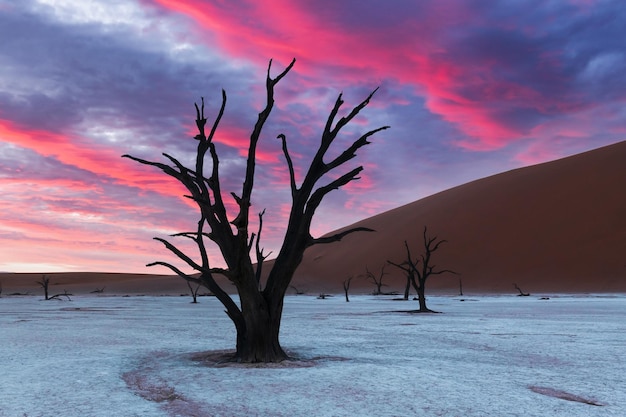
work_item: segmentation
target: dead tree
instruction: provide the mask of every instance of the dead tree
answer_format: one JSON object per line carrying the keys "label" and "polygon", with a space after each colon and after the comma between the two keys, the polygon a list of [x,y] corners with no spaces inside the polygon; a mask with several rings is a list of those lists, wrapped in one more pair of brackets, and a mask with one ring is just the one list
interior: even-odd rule
{"label": "dead tree", "polygon": [[40,281],[36,281],[37,284],[43,288],[44,292],[45,300],[49,300],[49,288],[50,278],[46,277],[46,275],[42,275],[42,279]]}
{"label": "dead tree", "polygon": [[[400,264],[398,264],[388,260],[387,263],[404,271],[406,277],[405,288],[403,297],[404,301],[409,299],[410,290],[411,286],[418,292],[418,288],[417,284],[415,280],[415,274],[412,265],[406,261]],[[419,259],[414,262],[419,262]]]}
{"label": "dead tree", "polygon": [[406,260],[400,264],[388,262],[403,269],[407,268],[409,270],[408,274],[414,274],[411,280],[414,284],[418,295],[419,307],[419,312],[433,312],[427,308],[425,294],[425,286],[429,277],[433,275],[438,275],[446,273],[451,273],[456,274],[456,272],[447,269],[437,270],[435,265],[432,264],[432,256],[446,240],[439,240],[436,236],[430,237],[427,232],[427,227],[424,227],[423,236],[424,251],[417,260],[413,260],[407,241],[405,241],[406,255]]}
{"label": "dead tree", "polygon": [[193,301],[191,302],[195,304],[197,303],[197,296],[201,283],[196,283],[194,288],[190,280],[186,280],[186,282],[190,290],[192,297]]}
{"label": "dead tree", "polygon": [[349,302],[349,290],[351,282],[354,277],[355,276],[349,276],[348,278],[343,281],[343,287],[345,295],[346,302]]}
{"label": "dead tree", "polygon": [[519,292],[518,296],[530,296],[530,294],[528,293],[523,292],[519,286],[515,283],[513,283],[513,285]]}
{"label": "dead tree", "polygon": [[103,288],[97,288],[94,290],[90,292],[90,294],[99,293],[103,293],[105,288],[105,286],[101,287]]}
{"label": "dead tree", "polygon": [[296,295],[304,295],[306,290],[300,289],[294,286],[295,285],[290,285],[290,289],[291,288],[295,291]]}
{"label": "dead tree", "polygon": [[73,294],[67,292],[67,290],[64,290],[64,293],[61,293],[53,295],[46,299],[53,300],[53,299],[60,300],[61,300],[61,297],[67,297],[65,298],[69,301],[71,301],[70,295],[71,297]]}
{"label": "dead tree", "polygon": [[365,279],[370,281],[376,285],[376,290],[371,294],[375,295],[379,295],[384,294],[382,291],[382,287],[387,285],[383,283],[383,277],[388,274],[385,271],[387,264],[384,264],[381,268],[379,275],[377,276],[373,273],[366,267]]}
{"label": "dead tree", "polygon": [[0,281],[0,297],[2,293],[2,281]]}
{"label": "dead tree", "polygon": [[[275,87],[292,68],[295,63],[295,59],[274,79],[270,74],[272,60],[268,66],[266,80],[266,102],[250,134],[245,173],[240,194],[231,193],[237,208],[233,216],[228,215],[220,180],[219,160],[214,138],[226,105],[226,93],[222,90],[221,108],[209,129],[204,112],[204,101],[196,105],[197,147],[195,166],[187,168],[173,156],[163,154],[170,164],[149,161],[128,155],[123,155],[143,164],[156,167],[179,181],[190,193],[186,196],[198,205],[199,217],[196,230],[175,235],[185,237],[194,241],[199,251],[199,259],[194,259],[165,238],[154,238],[200,275],[194,276],[167,262],[154,262],[148,265],[163,265],[188,281],[204,285],[221,301],[237,331],[235,359],[241,362],[277,362],[288,358],[278,341],[285,293],[306,249],[314,245],[336,242],[352,232],[372,230],[363,227],[353,228],[326,237],[314,238],[309,231],[315,211],[328,194],[359,178],[362,166],[337,174],[336,170],[355,157],[358,150],[369,143],[368,139],[377,132],[389,128],[385,126],[368,131],[357,138],[344,150],[331,156],[326,154],[344,127],[356,117],[369,103],[376,90],[341,118],[336,118],[344,102],[340,93],[329,114],[316,151],[302,181],[298,184],[292,159],[288,150],[286,135],[279,134],[290,180],[291,208],[282,244],[264,283],[260,282],[260,270],[263,266],[264,255],[256,250],[256,268],[251,255],[255,240],[258,245],[261,224],[256,235],[251,235],[249,222],[255,176],[256,154],[261,132],[273,108]],[[224,275],[236,288],[240,299],[239,306],[215,280],[215,274]],[[211,266],[206,245],[212,242],[218,247],[226,267],[220,268]],[[205,169],[205,155],[210,167]],[[319,185],[330,174],[330,179]]]}

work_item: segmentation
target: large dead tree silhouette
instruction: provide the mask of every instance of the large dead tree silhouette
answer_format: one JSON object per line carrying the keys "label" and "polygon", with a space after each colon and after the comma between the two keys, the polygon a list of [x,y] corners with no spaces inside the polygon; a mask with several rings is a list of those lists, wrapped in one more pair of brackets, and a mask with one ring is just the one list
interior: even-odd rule
{"label": "large dead tree silhouette", "polygon": [[436,236],[432,237],[428,235],[427,227],[424,227],[423,236],[424,252],[418,257],[414,261],[408,244],[405,240],[406,258],[403,262],[399,263],[388,261],[388,263],[401,269],[407,274],[407,287],[405,290],[405,296],[408,300],[408,285],[411,284],[415,289],[418,295],[419,307],[419,312],[433,312],[426,306],[425,287],[427,281],[430,276],[448,273],[457,273],[449,269],[437,270],[435,265],[432,264],[432,256],[446,240],[438,239]]}
{"label": "large dead tree silhouette", "polygon": [[[203,99],[200,106],[196,105],[197,147],[195,167],[188,168],[171,155],[163,154],[172,165],[149,161],[128,155],[124,156],[143,164],[157,167],[183,184],[190,193],[187,197],[197,204],[200,214],[196,231],[176,234],[194,240],[199,252],[199,260],[195,260],[166,239],[155,238],[187,265],[200,274],[192,276],[174,265],[159,261],[147,265],[163,265],[190,282],[199,283],[206,287],[222,302],[237,331],[235,359],[241,362],[277,362],[288,358],[278,341],[285,293],[299,264],[302,260],[305,249],[314,245],[336,242],[352,232],[372,230],[360,227],[350,229],[329,236],[314,238],[309,231],[315,211],[328,194],[359,178],[362,166],[334,176],[322,185],[317,185],[321,180],[356,156],[356,151],[368,144],[369,137],[389,126],[378,127],[363,134],[337,156],[328,158],[327,153],[342,129],[366,107],[376,90],[343,117],[336,121],[340,109],[344,102],[340,93],[326,121],[317,150],[299,187],[293,162],[287,147],[287,140],[285,134],[278,134],[289,174],[292,204],[283,242],[263,286],[260,273],[265,257],[259,245],[263,213],[259,214],[261,222],[257,233],[249,233],[249,222],[255,176],[256,152],[261,132],[273,108],[275,87],[292,68],[295,63],[295,59],[274,79],[270,74],[272,60],[268,66],[266,80],[266,105],[259,115],[250,135],[245,175],[240,194],[231,193],[238,208],[233,218],[228,216],[220,181],[219,160],[214,141],[216,131],[225,110],[227,98],[223,89],[220,109],[208,132]],[[227,267],[221,268],[211,266],[206,245],[210,241],[217,245]],[[240,301],[239,306],[215,280],[216,273],[225,276],[236,287]],[[205,157],[209,160],[211,166],[205,174]],[[253,248],[256,256],[256,268],[251,256]]]}

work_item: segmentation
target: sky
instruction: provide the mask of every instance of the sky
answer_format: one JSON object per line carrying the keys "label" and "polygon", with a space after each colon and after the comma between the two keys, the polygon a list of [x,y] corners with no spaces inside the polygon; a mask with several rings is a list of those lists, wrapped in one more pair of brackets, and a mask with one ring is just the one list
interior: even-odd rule
{"label": "sky", "polygon": [[[548,161],[622,141],[626,136],[626,8],[621,0],[498,1],[476,0],[369,1],[239,0],[0,0],[0,271],[21,272],[90,271],[168,273],[169,269],[144,267],[154,260],[175,260],[155,238],[193,230],[199,217],[179,184],[156,169],[120,157],[126,154],[164,163],[164,151],[187,163],[194,159],[194,103],[204,96],[210,121],[218,113],[223,88],[228,96],[226,112],[215,137],[224,191],[240,193],[248,138],[265,99],[265,78],[270,58],[274,77],[295,57],[296,65],[276,87],[276,105],[260,139],[252,214],[265,210],[262,247],[277,254],[290,205],[288,175],[277,134],[285,133],[299,182],[318,146],[323,126],[338,95],[343,94],[342,116],[379,86],[369,106],[346,129],[330,151],[339,153],[365,131],[387,125],[392,128],[378,133],[341,172],[363,165],[361,179],[329,194],[318,211],[312,230],[315,236],[455,186],[512,169]],[[216,249],[210,248],[214,267],[222,264]],[[173,241],[192,252],[186,242]]]}

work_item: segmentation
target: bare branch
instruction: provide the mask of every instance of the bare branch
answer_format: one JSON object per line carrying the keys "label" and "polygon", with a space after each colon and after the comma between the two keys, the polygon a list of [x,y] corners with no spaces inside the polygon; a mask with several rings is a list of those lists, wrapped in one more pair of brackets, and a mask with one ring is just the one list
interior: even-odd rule
{"label": "bare branch", "polygon": [[369,103],[374,94],[378,91],[379,87],[378,87],[370,93],[367,98],[360,103],[360,104],[353,108],[349,115],[340,119],[336,125],[332,132],[334,137],[340,130],[342,128],[350,122],[355,116],[359,114],[362,109],[366,107]]}
{"label": "bare branch", "polygon": [[181,271],[180,269],[173,265],[169,263],[160,261],[156,261],[148,264],[145,266],[150,267],[160,265],[168,268],[178,275],[179,276],[187,281],[188,281],[200,284],[202,283],[200,279],[191,276]]}
{"label": "bare branch", "polygon": [[294,57],[291,62],[277,77],[272,80],[270,76],[270,71],[271,65],[273,60],[270,60],[268,67],[267,74],[267,80],[270,81],[274,85],[278,83],[292,68],[297,60]]}
{"label": "bare branch", "polygon": [[342,238],[351,233],[364,231],[365,232],[375,232],[375,230],[369,228],[363,227],[357,227],[355,228],[349,229],[339,233],[329,236],[312,239],[308,245],[308,246],[312,246],[318,244],[325,244],[340,241]]}
{"label": "bare branch", "polygon": [[[182,232],[178,233],[172,234],[169,236],[174,237],[186,237],[191,239],[195,241],[197,238],[198,233],[196,232]],[[205,237],[209,237],[209,234],[204,232],[201,234]]]}
{"label": "bare branch", "polygon": [[306,208],[306,212],[312,217],[313,213],[318,207],[325,195],[334,190],[336,190],[345,185],[351,181],[358,179],[357,175],[363,170],[362,165],[345,174],[328,184],[317,189],[311,196],[307,203]]}
{"label": "bare branch", "polygon": [[[240,208],[239,213],[232,223],[240,230],[247,231],[247,227],[249,220],[249,209],[251,196],[254,183],[254,176],[256,160],[256,150],[258,141],[263,127],[270,114],[274,104],[274,87],[291,69],[295,63],[295,57],[288,66],[276,78],[272,79],[270,73],[272,60],[269,62],[266,79],[266,107],[259,113],[258,118],[250,137],[245,177],[242,190]],[[244,238],[247,240],[247,236],[241,236]]]}
{"label": "bare branch", "polygon": [[276,137],[282,140],[282,149],[288,165],[290,180],[290,184],[292,199],[298,191],[295,178],[295,173],[292,160],[288,151],[287,145],[286,138],[284,134],[280,134]]}
{"label": "bare branch", "polygon": [[212,142],[215,133],[224,113],[227,101],[227,97],[226,92],[223,88],[222,91],[222,102],[220,108],[220,109],[212,127],[209,135],[207,139],[207,141]]}
{"label": "bare branch", "polygon": [[179,179],[180,173],[169,166],[161,163],[146,160],[139,158],[126,154],[122,155],[123,158],[128,158],[135,161],[145,165],[154,166],[162,170],[167,174]]}
{"label": "bare branch", "polygon": [[[432,275],[437,275],[445,273],[451,273],[455,275],[459,275],[458,273],[452,270],[445,269],[443,270],[434,271],[434,270],[429,273]],[[435,266],[431,267],[434,268],[435,268]]]}
{"label": "bare branch", "polygon": [[[192,282],[198,282],[203,281],[199,278],[195,278],[192,276],[183,272],[176,267],[166,262],[160,261],[156,261],[145,265],[148,267],[159,265],[164,266],[170,269],[178,275],[183,278]],[[211,268],[203,274],[209,273],[210,274],[218,274],[228,276],[229,271],[221,268]]]}
{"label": "bare branch", "polygon": [[260,242],[262,230],[263,222],[263,215],[266,213],[264,208],[263,211],[258,214],[259,220],[259,225],[258,232],[256,240],[256,245],[255,250],[256,254],[257,266],[255,273],[257,285],[260,285],[260,281],[261,277],[263,263],[265,260],[272,252],[270,252],[266,255],[263,254],[263,250],[260,246]]}
{"label": "bare branch", "polygon": [[343,164],[356,156],[356,151],[360,148],[370,143],[366,139],[378,132],[385,130],[389,128],[389,126],[384,126],[379,128],[369,131],[363,135],[357,140],[347,149],[330,163],[326,164],[326,168],[327,172]]}
{"label": "bare branch", "polygon": [[71,300],[70,296],[73,296],[73,294],[67,292],[67,290],[64,290],[64,293],[61,293],[53,295],[46,299],[51,300],[55,299],[60,301],[61,297],[66,297],[68,301],[72,301]]}
{"label": "bare branch", "polygon": [[[210,204],[208,193],[207,184],[212,191],[215,204],[212,208],[218,219],[220,224],[227,225],[228,222],[221,192],[219,177],[219,159],[213,141],[215,133],[224,113],[227,100],[226,92],[222,88],[222,100],[219,112],[214,122],[208,137],[204,137],[204,130],[199,130],[203,140],[198,144],[198,148],[196,160],[196,174],[198,177],[198,185]],[[207,149],[209,150],[212,162],[212,168],[211,177],[205,182],[203,178],[204,174],[204,160]],[[203,125],[204,113],[204,101],[202,98],[202,110],[195,123]],[[218,223],[209,216],[206,218],[210,219],[211,227],[219,227]],[[230,227],[224,227],[222,233],[229,234]]]}
{"label": "bare branch", "polygon": [[155,237],[152,239],[162,242],[166,247],[168,249],[191,267],[200,272],[204,272],[208,270],[206,268],[198,264],[194,261],[187,255],[180,250],[175,246],[166,240],[158,237]]}

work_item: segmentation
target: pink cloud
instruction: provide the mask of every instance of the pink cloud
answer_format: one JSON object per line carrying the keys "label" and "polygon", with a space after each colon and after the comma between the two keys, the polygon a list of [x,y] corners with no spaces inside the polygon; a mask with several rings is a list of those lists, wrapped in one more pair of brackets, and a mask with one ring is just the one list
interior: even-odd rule
{"label": "pink cloud", "polygon": [[0,119],[0,137],[5,141],[34,151],[43,156],[53,156],[62,163],[79,168],[103,177],[110,178],[123,185],[155,190],[164,195],[175,195],[180,194],[184,191],[181,186],[161,173],[155,168],[138,167],[137,163],[123,158],[117,149],[92,142],[72,134],[62,135],[46,131],[19,127],[9,121]]}
{"label": "pink cloud", "polygon": [[[527,33],[527,25],[504,19],[494,22],[481,14],[481,10],[464,3],[422,2],[403,11],[405,15],[397,15],[392,25],[376,24],[376,17],[369,14],[384,13],[383,8],[370,9],[365,5],[354,12],[354,21],[367,19],[371,25],[367,30],[349,20],[339,5],[326,4],[322,6],[283,0],[275,0],[268,4],[248,1],[217,3],[194,0],[154,0],[169,10],[185,14],[198,22],[211,37],[207,43],[216,41],[228,55],[248,59],[264,67],[269,56],[286,63],[293,57],[300,59],[296,69],[305,88],[315,87],[313,76],[317,80],[327,72],[332,71],[332,83],[353,84],[357,75],[360,80],[394,79],[411,85],[425,96],[427,108],[458,128],[467,138],[458,141],[456,145],[473,150],[487,150],[496,149],[529,136],[530,129],[542,123],[541,115],[574,112],[580,104],[573,101],[573,97],[550,93],[526,80],[509,79],[507,72],[518,74],[518,58],[501,59],[502,51],[495,34],[491,44],[456,50],[453,28],[460,24],[469,35],[488,29],[497,29],[506,34]],[[547,50],[533,50],[531,42],[518,47],[533,60],[527,72],[556,84],[564,82],[558,53]],[[523,125],[509,116],[513,109],[522,109],[533,117]]]}

